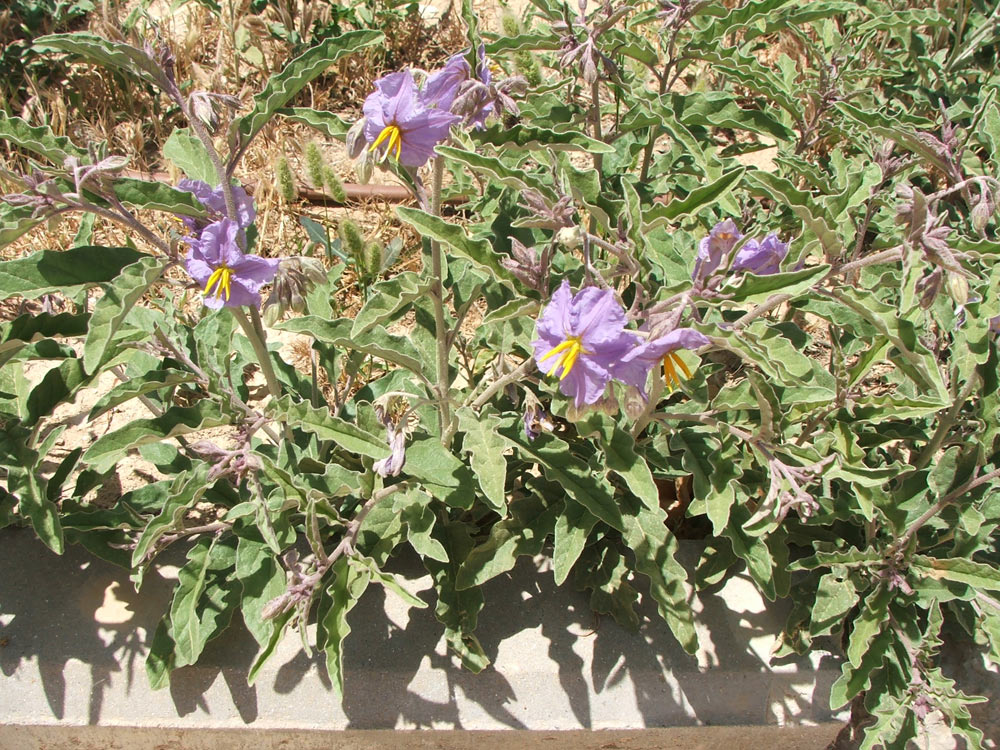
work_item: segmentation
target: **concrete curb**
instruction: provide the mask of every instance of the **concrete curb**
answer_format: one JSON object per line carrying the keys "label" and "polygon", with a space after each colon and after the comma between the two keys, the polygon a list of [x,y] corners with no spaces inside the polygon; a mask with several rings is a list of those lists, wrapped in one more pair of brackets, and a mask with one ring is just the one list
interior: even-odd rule
{"label": "concrete curb", "polygon": [[[209,644],[199,665],[175,671],[169,690],[150,692],[143,667],[144,641],[165,609],[173,584],[168,566],[149,576],[139,597],[124,572],[72,546],[61,559],[44,548],[28,530],[0,530],[0,636],[5,644],[0,650],[0,749],[13,748],[259,748],[477,747],[486,750],[502,743],[550,750],[596,748],[758,748],[763,740],[775,748],[823,748],[840,726],[828,707],[829,687],[839,674],[839,659],[822,651],[772,667],[767,659],[788,607],[763,601],[751,582],[738,576],[700,596],[699,632],[702,648],[694,658],[683,653],[651,606],[640,633],[628,633],[608,618],[595,618],[584,594],[554,587],[551,573],[526,559],[509,574],[489,583],[477,633],[494,666],[477,676],[461,669],[447,653],[431,609],[409,609],[395,597],[373,586],[349,616],[353,631],[345,643],[346,697],[342,704],[332,693],[318,656],[306,657],[297,638],[287,637],[252,688],[245,682],[257,646],[240,626]],[[400,573],[407,588],[432,602],[429,580],[417,566],[403,562]],[[698,547],[686,544],[682,554],[689,564],[697,559]]]}

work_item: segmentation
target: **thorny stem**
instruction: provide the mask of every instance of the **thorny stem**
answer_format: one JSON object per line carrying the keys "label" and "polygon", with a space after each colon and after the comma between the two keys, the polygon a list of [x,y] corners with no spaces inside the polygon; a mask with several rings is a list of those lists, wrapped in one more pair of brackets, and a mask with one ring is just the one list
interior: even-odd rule
{"label": "thorny stem", "polygon": [[72,210],[76,208],[93,213],[125,226],[135,231],[169,257],[173,256],[170,246],[150,231],[125,209],[120,209],[123,213],[118,213],[86,201],[81,198],[79,204],[71,204],[67,210]]}

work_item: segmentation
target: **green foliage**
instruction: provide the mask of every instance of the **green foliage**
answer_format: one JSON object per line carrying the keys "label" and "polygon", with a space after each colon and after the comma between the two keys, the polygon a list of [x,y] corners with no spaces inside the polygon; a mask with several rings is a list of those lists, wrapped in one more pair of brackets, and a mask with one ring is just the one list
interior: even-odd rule
{"label": "green foliage", "polygon": [[[777,655],[807,651],[819,637],[843,643],[841,674],[831,689],[831,708],[849,707],[866,726],[862,747],[904,747],[933,708],[973,747],[981,742],[964,696],[938,666],[942,630],[963,628],[993,661],[1000,661],[1000,446],[998,173],[997,34],[980,5],[899,8],[882,3],[765,1],[679,4],[673,17],[632,5],[579,18],[559,3],[535,0],[531,16],[503,18],[505,39],[487,40],[495,89],[511,97],[482,130],[457,126],[424,172],[383,162],[415,195],[396,215],[420,240],[405,271],[391,273],[404,242],[373,243],[352,220],[300,219],[318,258],[284,258],[274,291],[293,300],[272,318],[277,329],[307,336],[312,347],[298,371],[270,349],[255,310],[201,310],[194,289],[175,283],[184,260],[177,232],[133,219],[129,206],[206,220],[207,212],[190,192],[120,175],[120,163],[15,117],[0,115],[0,136],[46,170],[0,209],[0,243],[8,243],[62,211],[86,211],[127,224],[149,251],[95,246],[93,226],[84,225],[73,246],[0,262],[0,298],[25,308],[0,327],[0,462],[9,481],[0,502],[0,524],[25,522],[56,552],[69,540],[132,566],[135,581],[173,544],[188,550],[171,605],[152,639],[147,670],[158,688],[227,627],[237,609],[260,646],[251,682],[291,628],[323,655],[335,689],[342,690],[349,613],[373,581],[422,606],[384,568],[401,545],[416,551],[434,582],[434,610],[450,649],[466,667],[479,672],[490,662],[476,635],[485,582],[512,569],[520,556],[549,555],[556,584],[572,583],[625,628],[640,627],[639,599],[648,596],[682,648],[695,652],[699,590],[744,571],[767,599],[791,599],[791,615]],[[643,395],[619,378],[591,405],[575,405],[534,361],[537,320],[564,279],[574,289],[603,286],[628,314],[628,332],[655,339],[675,328],[693,328],[711,344],[656,363]],[[336,114],[289,106],[294,96],[343,56],[381,45],[381,31],[354,31],[334,36],[286,23],[273,33],[298,48],[312,32],[324,38],[283,67],[218,139],[229,151],[213,155],[195,120],[171,133],[162,154],[190,177],[218,184],[218,162],[231,174],[252,139],[277,115],[342,141],[353,124]],[[60,432],[52,413],[111,373],[118,380],[96,400],[91,420],[136,399],[151,415],[116,426],[54,468],[42,461]],[[86,34],[57,34],[39,43],[160,87],[186,110],[156,61],[136,47]],[[130,493],[100,517],[81,498],[134,449],[152,457],[168,478]],[[317,142],[303,149],[308,181],[340,202],[347,197]],[[701,241],[726,218],[746,235],[708,271]],[[736,266],[736,259],[772,240],[788,247],[774,267]],[[695,572],[677,560],[680,531],[704,537]],[[333,297],[347,266],[363,292],[360,308]],[[478,64],[479,26],[466,0],[469,62]],[[284,158],[274,168],[285,201],[294,199],[294,176]],[[203,501],[215,505],[217,519],[199,528],[185,519]],[[202,431],[229,426],[238,446],[223,449]],[[442,217],[441,199],[464,202]],[[259,368],[270,398],[250,379]],[[239,242],[258,243],[253,225]]]}

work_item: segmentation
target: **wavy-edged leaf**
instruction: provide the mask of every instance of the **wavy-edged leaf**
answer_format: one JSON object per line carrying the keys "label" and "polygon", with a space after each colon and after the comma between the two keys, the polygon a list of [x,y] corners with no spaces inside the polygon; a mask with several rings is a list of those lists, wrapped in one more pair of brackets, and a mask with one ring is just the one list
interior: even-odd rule
{"label": "wavy-edged leaf", "polygon": [[305,316],[285,321],[275,326],[279,329],[309,335],[325,343],[361,352],[400,366],[414,373],[422,373],[423,369],[419,353],[408,338],[390,334],[381,326],[377,325],[369,327],[357,339],[352,336],[353,321],[346,319],[331,321],[315,316]]}
{"label": "wavy-edged leaf", "polygon": [[537,177],[517,168],[507,166],[499,158],[480,154],[462,149],[448,146],[438,146],[436,150],[438,154],[464,164],[474,171],[482,173],[499,183],[520,190],[532,189],[553,200],[557,197],[550,187]]}
{"label": "wavy-edged leaf", "polygon": [[92,312],[83,351],[83,364],[87,372],[93,373],[108,357],[116,333],[133,307],[163,273],[166,267],[165,260],[147,256],[124,269],[112,284],[104,284],[104,295],[97,301]]}
{"label": "wavy-edged leaf", "polygon": [[115,386],[97,401],[87,416],[90,421],[125,402],[160,389],[194,381],[196,379],[193,373],[168,368],[161,370],[153,370],[120,383]]}
{"label": "wavy-edged leaf", "polygon": [[335,113],[303,107],[279,108],[276,113],[291,121],[306,125],[331,138],[343,141],[352,124]]}
{"label": "wavy-edged leaf", "polygon": [[35,39],[33,47],[40,52],[55,51],[65,52],[95,65],[137,77],[165,91],[168,84],[163,71],[143,50],[124,43],[109,40],[88,32],[75,32],[63,34],[52,34]]}
{"label": "wavy-edged leaf", "polygon": [[165,142],[162,150],[163,156],[184,172],[189,179],[203,181],[215,188],[219,183],[218,176],[207,150],[201,140],[187,128],[175,128]]}
{"label": "wavy-edged leaf", "polygon": [[611,487],[604,478],[596,475],[585,463],[573,456],[567,443],[554,435],[544,433],[533,440],[528,440],[518,427],[505,427],[498,432],[514,445],[523,458],[539,464],[546,478],[562,486],[568,497],[584,506],[588,511],[613,528],[624,532],[625,524],[619,505],[614,497]]}
{"label": "wavy-edged leaf", "polygon": [[438,217],[416,208],[400,207],[396,211],[401,220],[412,226],[422,235],[441,242],[453,252],[490,271],[498,279],[511,279],[512,275],[500,264],[500,256],[494,252],[487,240],[470,238],[462,227],[449,223]]}
{"label": "wavy-edged leaf", "polygon": [[34,210],[31,206],[15,206],[0,202],[0,248],[14,241],[28,232],[44,220],[40,218],[36,218],[33,214]]}
{"label": "wavy-edged leaf", "polygon": [[579,132],[573,131],[557,131],[549,129],[518,124],[510,128],[495,124],[483,130],[474,131],[470,136],[477,143],[504,149],[533,151],[541,149],[549,149],[559,151],[583,151],[593,154],[614,153],[613,147]]}
{"label": "wavy-edged leaf", "polygon": [[84,288],[113,280],[128,266],[148,256],[131,248],[117,247],[85,246],[62,251],[44,250],[25,257],[0,263],[0,297],[6,298],[17,294],[32,299],[43,294],[57,292],[71,297]]}
{"label": "wavy-edged leaf", "polygon": [[388,456],[390,452],[386,440],[370,433],[330,413],[329,408],[314,408],[307,402],[294,402],[291,396],[285,396],[269,403],[266,410],[270,417],[315,434],[319,439],[332,441],[351,453],[382,459]]}
{"label": "wavy-edged leaf", "polygon": [[235,549],[229,544],[220,542],[218,537],[200,538],[189,551],[186,564],[180,568],[170,610],[170,636],[174,643],[174,667],[194,664],[200,656],[207,642],[226,628],[239,604],[240,587],[227,582],[236,559]]}
{"label": "wavy-edged leaf", "polygon": [[193,193],[176,189],[159,181],[149,181],[132,178],[117,178],[111,186],[117,198],[124,203],[140,209],[151,210],[196,217],[204,217],[206,213],[204,206],[196,199]]}
{"label": "wavy-edged leaf", "polygon": [[84,454],[83,461],[100,473],[108,471],[132,449],[144,444],[163,440],[201,430],[228,424],[229,420],[222,412],[218,404],[208,400],[203,400],[190,407],[171,407],[158,417],[136,420],[97,439]]}
{"label": "wavy-edged leaf", "polygon": [[961,558],[935,558],[923,555],[913,555],[911,562],[912,566],[920,575],[936,579],[942,579],[966,584],[978,590],[1000,591],[1000,569],[988,564]]}
{"label": "wavy-edged leaf", "polygon": [[385,39],[381,31],[370,30],[349,31],[339,36],[330,38],[311,48],[282,67],[281,71],[270,77],[261,93],[254,96],[254,106],[251,112],[239,118],[235,123],[245,145],[264,126],[279,109],[283,107],[300,91],[313,80],[344,56],[373,45]]}
{"label": "wavy-edged leaf", "polygon": [[744,166],[725,173],[712,183],[694,189],[688,195],[681,199],[674,199],[665,205],[655,207],[646,211],[643,216],[643,231],[648,231],[682,216],[696,212],[705,206],[718,200],[732,190],[743,176],[746,170]]}
{"label": "wavy-edged leaf", "polygon": [[830,270],[830,265],[823,264],[795,271],[759,276],[749,273],[745,274],[735,285],[726,285],[723,290],[728,300],[739,303],[760,304],[776,294],[784,294],[796,297],[823,280]]}
{"label": "wavy-edged leaf", "polygon": [[496,432],[501,420],[495,415],[477,416],[471,409],[463,408],[455,412],[459,422],[459,428],[464,434],[462,448],[468,453],[471,467],[477,478],[484,497],[497,513],[504,515],[506,506],[505,489],[505,482],[507,474],[507,463],[504,454],[507,444]]}
{"label": "wavy-edged leaf", "polygon": [[86,150],[79,148],[66,137],[56,136],[48,126],[31,126],[22,118],[9,116],[6,112],[0,110],[0,138],[46,159],[55,167],[62,168],[66,160],[70,155],[84,160],[88,155]]}
{"label": "wavy-edged leaf", "polygon": [[796,188],[789,180],[771,173],[756,170],[747,174],[747,184],[755,195],[772,198],[782,205],[788,206],[803,223],[806,228],[818,238],[826,256],[830,258],[838,258],[843,250],[843,244],[835,231],[836,223],[818,204],[811,195]]}

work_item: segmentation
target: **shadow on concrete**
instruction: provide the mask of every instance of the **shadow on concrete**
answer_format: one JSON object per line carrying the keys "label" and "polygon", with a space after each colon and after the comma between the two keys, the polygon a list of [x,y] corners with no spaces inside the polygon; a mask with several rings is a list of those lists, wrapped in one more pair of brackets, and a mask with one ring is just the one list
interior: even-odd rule
{"label": "shadow on concrete", "polygon": [[[590,611],[588,595],[555,586],[551,572],[523,557],[510,573],[488,582],[477,635],[489,659],[502,665],[513,663],[527,630],[542,634],[563,695],[554,704],[569,709],[552,717],[552,728],[607,726],[624,691],[632,690],[636,710],[646,727],[775,722],[784,718],[830,719],[822,684],[806,699],[793,690],[776,695],[785,683],[816,683],[816,671],[807,659],[795,660],[777,675],[751,645],[753,638],[774,633],[775,623],[783,622],[782,608],[740,612],[714,588],[701,593],[703,640],[711,643],[700,664],[679,647],[649,596],[643,596],[641,630],[635,634]],[[101,723],[106,691],[114,689],[141,703],[148,690],[144,666],[145,644],[168,605],[173,583],[150,570],[140,596],[135,593],[126,572],[71,546],[61,559],[38,543],[29,530],[0,530],[0,557],[7,572],[31,560],[30,576],[0,575],[0,670],[8,677],[40,681],[53,718],[64,719],[67,663],[75,659],[90,667],[89,724]],[[527,677],[489,668],[477,676],[459,667],[441,642],[442,627],[433,616],[433,593],[426,578],[419,595],[432,606],[410,610],[375,583],[348,616],[352,631],[345,643],[345,691],[342,720],[332,715],[329,724],[351,729],[409,727],[458,729],[500,725],[518,729],[535,728],[540,722],[534,689],[553,691],[553,683],[540,678],[532,685],[532,664],[526,662]],[[169,692],[177,716],[234,714],[246,725],[260,721],[261,701],[320,702],[336,706],[322,653],[309,656],[293,647],[278,653],[251,688],[245,680],[258,648],[237,616],[229,630],[208,645],[198,665],[174,671]],[[393,571],[410,580],[424,577],[416,556],[403,555],[392,564]],[[768,706],[775,700],[786,701],[785,717],[768,717]],[[229,697],[213,688],[221,674]]]}

